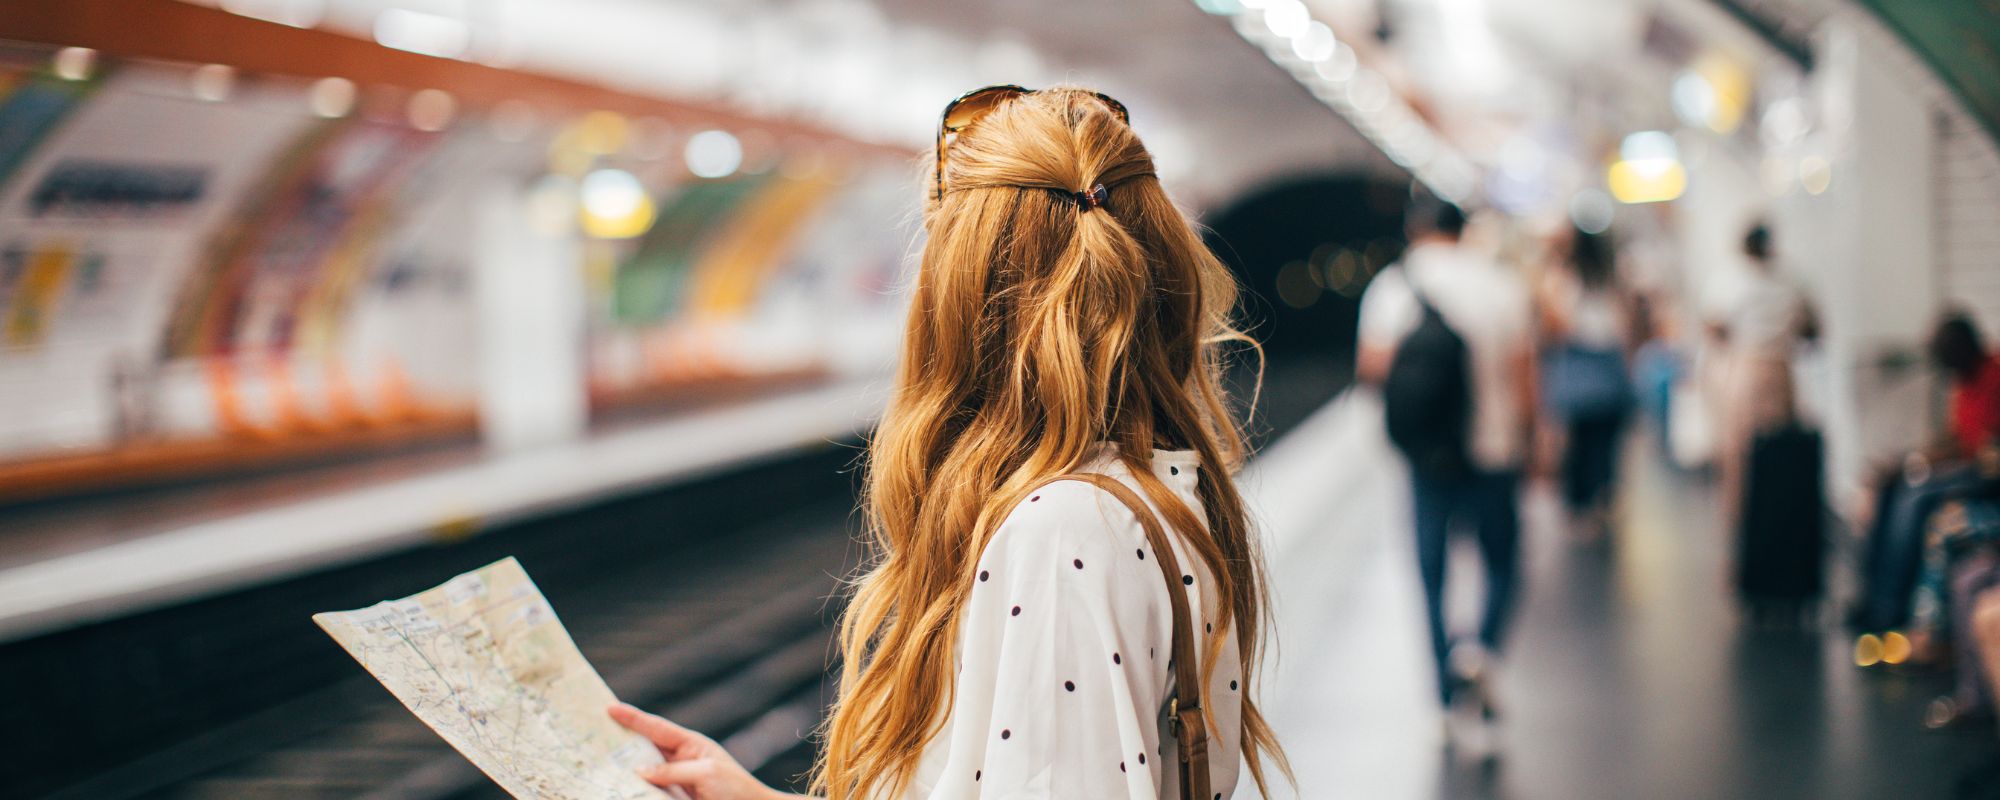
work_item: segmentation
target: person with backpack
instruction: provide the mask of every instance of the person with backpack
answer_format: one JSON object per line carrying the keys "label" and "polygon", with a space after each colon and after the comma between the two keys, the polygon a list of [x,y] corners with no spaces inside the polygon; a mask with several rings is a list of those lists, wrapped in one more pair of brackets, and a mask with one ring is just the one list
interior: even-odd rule
{"label": "person with backpack", "polygon": [[[1410,245],[1401,261],[1377,275],[1363,296],[1358,327],[1357,379],[1380,388],[1389,438],[1409,461],[1418,565],[1427,602],[1429,630],[1438,672],[1440,698],[1447,710],[1464,698],[1489,720],[1498,712],[1493,692],[1493,666],[1510,618],[1518,583],[1520,535],[1517,489],[1530,438],[1537,386],[1529,293],[1521,278],[1460,242],[1467,218],[1459,207],[1426,195],[1414,200],[1406,218]],[[1487,597],[1477,640],[1457,643],[1446,627],[1443,605],[1449,532],[1455,522],[1474,530],[1486,572]]]}

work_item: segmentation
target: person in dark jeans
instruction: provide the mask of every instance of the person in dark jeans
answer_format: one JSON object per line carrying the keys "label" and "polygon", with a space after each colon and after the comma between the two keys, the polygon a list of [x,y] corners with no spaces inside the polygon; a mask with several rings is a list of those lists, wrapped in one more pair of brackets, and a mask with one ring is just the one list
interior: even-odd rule
{"label": "person in dark jeans", "polygon": [[[1427,604],[1431,644],[1439,661],[1442,701],[1449,707],[1455,691],[1470,683],[1480,683],[1492,667],[1487,662],[1498,652],[1511,619],[1517,593],[1520,529],[1517,494],[1519,480],[1517,472],[1479,472],[1456,479],[1430,479],[1413,475],[1414,524],[1419,568]],[[1486,602],[1477,635],[1478,650],[1457,648],[1444,619],[1444,595],[1450,530],[1455,521],[1473,529],[1485,571]],[[1480,685],[1482,712],[1493,712],[1489,686]]]}
{"label": "person in dark jeans", "polygon": [[[1448,708],[1457,698],[1468,697],[1490,718],[1495,708],[1493,672],[1518,590],[1520,529],[1516,493],[1534,412],[1537,381],[1532,334],[1532,306],[1528,289],[1515,272],[1460,244],[1459,238],[1466,221],[1461,209],[1435,200],[1413,204],[1409,221],[1411,246],[1399,263],[1377,275],[1364,294],[1360,310],[1357,376],[1364,384],[1382,385],[1402,343],[1423,324],[1427,304],[1464,343],[1470,407],[1467,414],[1462,469],[1436,473],[1412,469],[1415,549],[1428,606],[1428,626],[1438,669],[1440,698]],[[1457,523],[1473,529],[1485,564],[1487,600],[1477,641],[1457,642],[1447,628],[1443,606],[1449,534]]]}
{"label": "person in dark jeans", "polygon": [[1580,231],[1574,233],[1567,269],[1549,270],[1539,292],[1542,326],[1548,337],[1543,358],[1543,383],[1550,414],[1564,425],[1568,439],[1561,466],[1562,495],[1569,513],[1571,533],[1581,541],[1596,541],[1608,531],[1621,439],[1633,397],[1626,356],[1630,310],[1616,279],[1614,252],[1605,237]]}

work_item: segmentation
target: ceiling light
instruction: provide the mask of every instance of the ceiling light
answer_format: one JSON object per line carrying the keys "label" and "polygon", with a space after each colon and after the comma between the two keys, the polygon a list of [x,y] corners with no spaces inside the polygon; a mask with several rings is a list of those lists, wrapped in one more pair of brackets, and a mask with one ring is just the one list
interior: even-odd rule
{"label": "ceiling light", "polygon": [[1607,183],[1614,198],[1625,203],[1646,203],[1677,199],[1685,190],[1687,179],[1686,170],[1679,160],[1677,147],[1671,135],[1661,131],[1641,131],[1628,135],[1621,144],[1619,160],[1611,165],[1607,172]]}
{"label": "ceiling light", "polygon": [[1301,35],[1293,38],[1292,43],[1293,53],[1303,60],[1317,63],[1329,60],[1339,47],[1332,30],[1325,23],[1315,20],[1309,23]]}
{"label": "ceiling light", "polygon": [[1829,188],[1832,176],[1830,163],[1823,157],[1816,155],[1810,155],[1801,159],[1799,167],[1800,184],[1809,194],[1816,195],[1822,194]]}
{"label": "ceiling light", "polygon": [[98,55],[95,50],[79,47],[65,47],[57,51],[53,58],[53,70],[58,77],[72,81],[81,81],[90,77]]}
{"label": "ceiling light", "polygon": [[1803,138],[1810,126],[1803,102],[1794,96],[1771,102],[1760,118],[1759,131],[1766,145],[1773,148],[1783,148],[1796,143]]}
{"label": "ceiling light", "polygon": [[447,16],[401,8],[391,8],[383,11],[376,17],[373,33],[376,41],[386,47],[438,57],[459,58],[465,54],[470,40],[470,31],[464,21]]}
{"label": "ceiling light", "polygon": [[1315,73],[1324,80],[1332,82],[1344,82],[1353,76],[1358,66],[1356,54],[1351,48],[1336,41],[1332,53],[1325,59],[1314,64]]}
{"label": "ceiling light", "polygon": [[1703,76],[1692,70],[1684,70],[1675,78],[1670,95],[1671,103],[1678,118],[1686,125],[1707,127],[1714,116],[1717,104],[1716,94],[1713,88]]}
{"label": "ceiling light", "polygon": [[1569,216],[1574,225],[1581,231],[1591,234],[1602,233],[1610,227],[1615,211],[1611,198],[1603,192],[1595,189],[1583,189],[1572,196],[1569,206]]}
{"label": "ceiling light", "polygon": [[580,205],[582,225],[586,233],[601,238],[631,238],[645,232],[655,220],[656,211],[650,197],[636,177],[627,171],[616,169],[599,169],[588,174],[580,184]]}
{"label": "ceiling light", "polygon": [[438,89],[426,89],[417,92],[411,96],[406,109],[409,122],[414,127],[422,131],[433,132],[442,130],[448,126],[456,110],[456,102],[449,93]]}
{"label": "ceiling light", "polygon": [[723,130],[706,130],[691,136],[685,148],[685,158],[689,170],[697,176],[707,178],[718,178],[730,175],[740,167],[742,160],[742,147],[736,137]]}
{"label": "ceiling light", "polygon": [[1299,0],[1272,0],[1271,4],[1264,10],[1264,21],[1271,33],[1279,37],[1290,38],[1301,34],[1311,21],[1310,13]]}
{"label": "ceiling light", "polygon": [[1356,109],[1365,113],[1378,113],[1387,106],[1391,91],[1386,82],[1380,75],[1372,71],[1358,72],[1347,84],[1347,99]]}
{"label": "ceiling light", "polygon": [[327,77],[314,82],[308,93],[309,104],[313,112],[320,117],[335,118],[344,116],[352,110],[356,95],[355,83],[339,77]]}

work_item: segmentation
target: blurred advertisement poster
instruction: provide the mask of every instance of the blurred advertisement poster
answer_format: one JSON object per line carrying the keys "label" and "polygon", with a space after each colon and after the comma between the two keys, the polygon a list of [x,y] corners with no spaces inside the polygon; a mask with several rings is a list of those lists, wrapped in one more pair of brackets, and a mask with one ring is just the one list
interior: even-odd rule
{"label": "blurred advertisement poster", "polygon": [[356,119],[324,124],[297,137],[245,197],[245,205],[259,213],[236,218],[211,240],[208,256],[182,290],[169,330],[168,354],[178,356],[230,353],[242,348],[278,352],[293,345],[305,307],[321,287],[337,292],[353,283],[383,227],[389,223],[396,190],[433,146],[439,135],[390,124]]}
{"label": "blurred advertisement poster", "polygon": [[[17,157],[21,164],[0,187],[0,253],[33,291],[13,290],[6,311],[9,342],[98,343],[107,348],[139,352],[156,336],[174,287],[199,252],[205,233],[235,211],[233,199],[280,145],[311,120],[295,97],[282,90],[247,91],[228,103],[205,102],[190,96],[183,76],[165,68],[129,65],[101,79],[88,94],[63,95],[77,101],[45,135],[23,145],[30,151]],[[18,139],[6,115],[22,104],[19,90],[0,106],[0,164]],[[37,121],[55,116],[44,109],[29,115]],[[54,79],[34,78],[32,86]]]}
{"label": "blurred advertisement poster", "polygon": [[86,81],[65,81],[40,72],[11,70],[0,59],[0,452],[109,445],[119,431],[116,371],[149,372],[176,291],[201,254],[209,232],[242,211],[242,190],[299,131],[317,122],[297,86],[247,84],[222,103],[193,96],[185,69],[145,64],[119,64]]}

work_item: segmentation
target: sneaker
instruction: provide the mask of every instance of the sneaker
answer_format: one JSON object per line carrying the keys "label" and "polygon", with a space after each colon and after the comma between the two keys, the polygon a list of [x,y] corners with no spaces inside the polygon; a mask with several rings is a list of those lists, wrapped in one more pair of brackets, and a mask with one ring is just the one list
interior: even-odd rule
{"label": "sneaker", "polygon": [[1481,719],[1491,721],[1499,718],[1499,705],[1496,695],[1496,660],[1486,648],[1475,643],[1468,642],[1455,645],[1450,653],[1449,662],[1454,677],[1459,683],[1453,697],[1460,698],[1477,710]]}
{"label": "sneaker", "polygon": [[1481,666],[1481,669],[1472,682],[1472,696],[1476,703],[1481,718],[1490,723],[1498,720],[1501,715],[1501,707],[1498,698],[1498,689],[1497,663],[1489,656]]}

